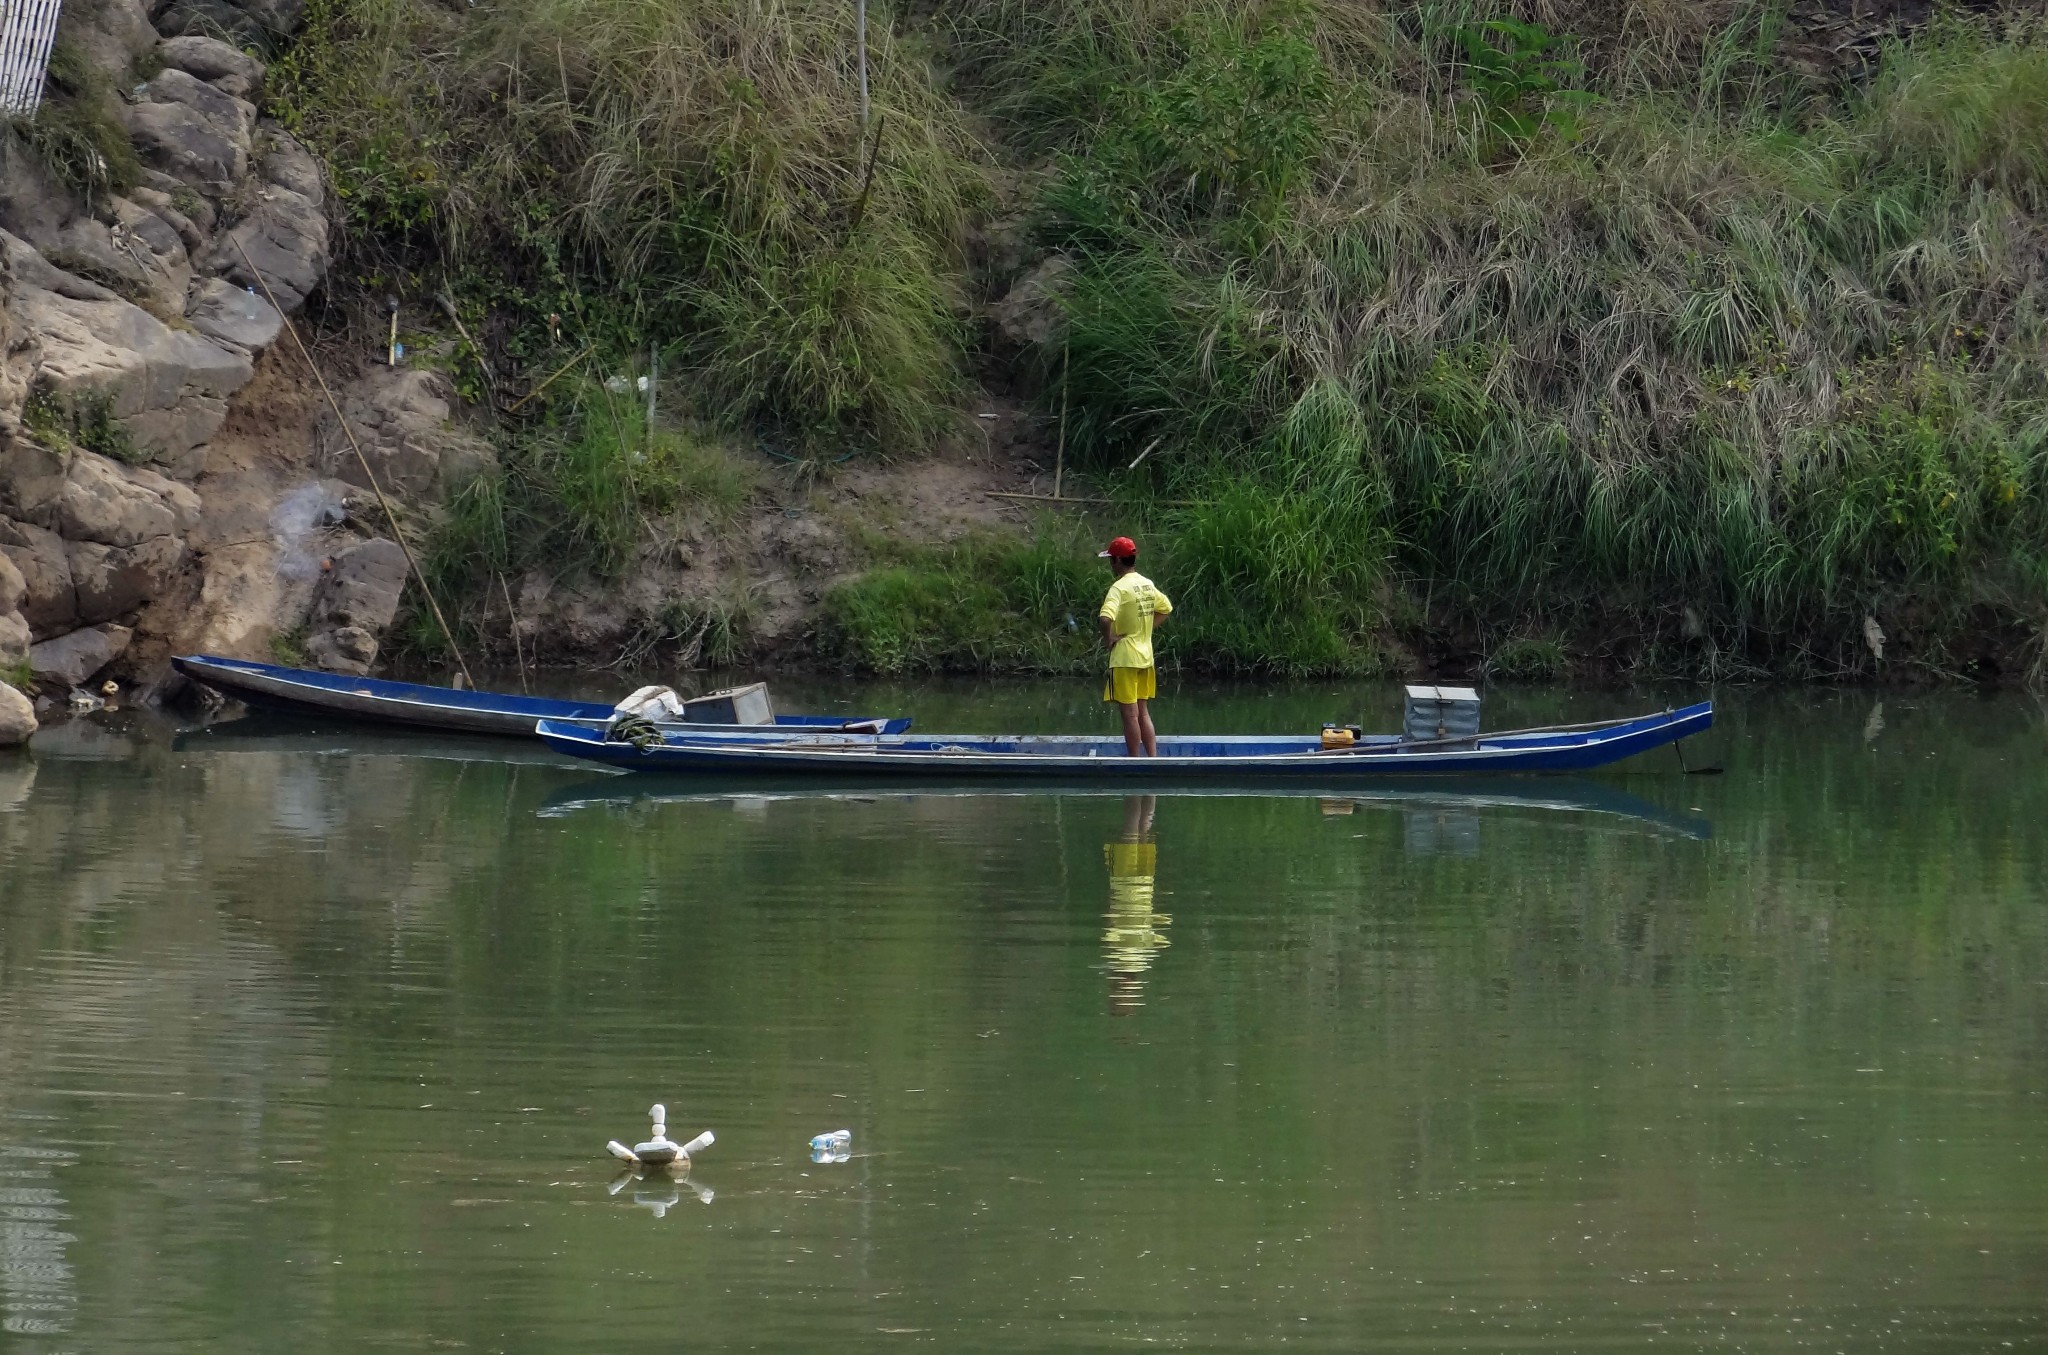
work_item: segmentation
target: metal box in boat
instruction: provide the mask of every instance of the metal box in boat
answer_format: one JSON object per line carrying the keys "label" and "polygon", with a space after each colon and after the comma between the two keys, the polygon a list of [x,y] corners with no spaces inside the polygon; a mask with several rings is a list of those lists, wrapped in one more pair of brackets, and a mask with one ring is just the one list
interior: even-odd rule
{"label": "metal box in boat", "polygon": [[1466,738],[1476,736],[1479,731],[1480,699],[1478,692],[1473,688],[1426,685],[1407,685],[1405,691],[1404,737],[1412,741]]}
{"label": "metal box in boat", "polygon": [[766,683],[756,683],[723,690],[688,699],[684,703],[684,721],[709,724],[770,725],[775,724],[775,714]]}

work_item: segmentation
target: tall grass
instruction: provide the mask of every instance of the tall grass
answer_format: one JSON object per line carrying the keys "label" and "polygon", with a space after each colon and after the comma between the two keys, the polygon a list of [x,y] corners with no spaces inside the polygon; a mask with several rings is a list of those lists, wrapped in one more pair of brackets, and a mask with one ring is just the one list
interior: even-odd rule
{"label": "tall grass", "polygon": [[[1308,672],[1383,666],[1396,630],[1500,654],[1502,672],[1556,648],[1621,665],[1702,672],[1868,670],[1867,618],[1895,637],[1887,655],[1954,672],[1993,650],[2042,649],[2048,603],[2048,40],[2040,26],[1941,19],[1887,45],[1872,71],[1812,74],[1797,21],[1770,0],[1620,7],[1587,1],[965,0],[933,10],[875,11],[876,135],[858,128],[849,6],[824,0],[517,0],[460,13],[407,0],[316,0],[312,37],[279,68],[282,112],[328,153],[348,208],[355,272],[443,272],[527,316],[560,311],[595,337],[667,344],[700,411],[820,448],[921,446],[947,427],[975,341],[964,298],[1001,290],[970,249],[990,163],[1028,171],[1034,257],[1067,256],[1064,324],[1030,360],[1068,426],[1069,454],[1148,536],[1148,568],[1187,605],[1174,633],[1184,661]],[[834,594],[825,631],[840,657],[877,667],[1058,667],[1095,661],[1084,626],[1095,599],[1080,540],[1042,531],[1025,544],[984,541],[896,558]],[[621,558],[627,521],[578,471],[517,535]]]}
{"label": "tall grass", "polygon": [[[2048,49],[2037,32],[1944,23],[1890,50],[1865,88],[1799,91],[1765,69],[1769,34],[1754,16],[1737,16],[1685,84],[1621,49],[1608,50],[1565,127],[1540,127],[1508,152],[1426,22],[1420,36],[1343,6],[1270,6],[1225,17],[1198,3],[1128,13],[1093,47],[1088,0],[1018,11],[994,1],[967,10],[984,35],[1045,30],[1073,69],[1045,75],[1042,52],[990,60],[976,70],[1000,104],[1072,155],[1045,198],[1043,238],[1077,263],[1062,348],[1078,452],[1132,493],[1203,500],[1198,522],[1160,521],[1195,542],[1230,533],[1249,549],[1282,515],[1234,511],[1245,494],[1351,507],[1308,530],[1365,557],[1358,567],[1426,590],[1438,629],[1507,634],[1534,618],[1689,666],[1754,661],[1830,673],[1866,664],[1863,618],[1881,615],[1934,667],[1964,663],[1972,630],[2038,631],[2048,613],[2039,564],[2048,491],[2043,205]],[[1284,41],[1320,63],[1234,125],[1237,163],[1297,162],[1277,200],[1185,202],[1203,173],[1151,125],[1188,83],[1226,87],[1249,52]],[[1096,89],[1086,129],[1037,112],[1039,87]],[[1272,662],[1326,662],[1316,639],[1273,637]],[[1233,58],[1188,35],[1227,21],[1243,36]],[[1289,430],[1336,412],[1344,434],[1297,446]]]}
{"label": "tall grass", "polygon": [[[530,570],[602,584],[617,580],[640,557],[651,552],[658,522],[716,527],[738,515],[757,490],[752,474],[722,449],[675,430],[648,432],[636,409],[628,409],[594,382],[572,385],[545,423],[508,440],[495,467],[458,488],[441,511],[424,564],[439,597],[461,600],[453,625],[475,635],[493,615],[500,596]],[[422,633],[422,643],[438,644],[438,635]]]}
{"label": "tall grass", "polygon": [[274,75],[285,121],[326,153],[346,212],[355,269],[379,275],[424,269],[472,280],[531,323],[547,312],[573,317],[594,339],[671,345],[703,377],[697,393],[710,411],[732,420],[766,419],[799,436],[917,448],[944,427],[960,375],[960,251],[969,211],[983,190],[975,146],[959,110],[940,92],[916,43],[898,40],[884,10],[870,24],[874,119],[868,138],[859,123],[851,10],[828,0],[759,5],[746,0],[515,0],[462,12],[408,0],[315,0],[307,37]]}

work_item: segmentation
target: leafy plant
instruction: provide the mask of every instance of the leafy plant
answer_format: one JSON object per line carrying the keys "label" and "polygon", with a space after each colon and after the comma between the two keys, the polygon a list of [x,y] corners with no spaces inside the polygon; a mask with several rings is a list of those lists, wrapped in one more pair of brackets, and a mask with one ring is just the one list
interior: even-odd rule
{"label": "leafy plant", "polygon": [[273,634],[268,645],[272,657],[282,664],[294,667],[307,667],[309,662],[306,649],[307,629],[303,624]]}
{"label": "leafy plant", "polygon": [[1502,18],[1460,28],[1456,36],[1465,55],[1465,73],[1478,99],[1483,123],[1498,140],[1519,154],[1546,130],[1567,141],[1577,136],[1580,125],[1578,111],[1595,98],[1591,92],[1571,87],[1585,76],[1583,65],[1569,54],[1568,41],[1537,24],[1513,18]]}
{"label": "leafy plant", "polygon": [[114,413],[111,395],[107,392],[87,391],[64,395],[44,389],[33,390],[24,405],[23,422],[33,436],[46,445],[61,450],[74,445],[127,464],[140,465],[150,458],[146,450],[138,447],[129,431]]}
{"label": "leafy plant", "polygon": [[1124,88],[1104,129],[1087,152],[1068,157],[1049,203],[1068,231],[1112,230],[1158,219],[1171,221],[1243,214],[1258,220],[1271,219],[1306,174],[1323,145],[1328,77],[1319,55],[1306,36],[1304,12],[1283,10],[1259,20],[1205,14],[1185,21],[1175,30],[1176,62]]}

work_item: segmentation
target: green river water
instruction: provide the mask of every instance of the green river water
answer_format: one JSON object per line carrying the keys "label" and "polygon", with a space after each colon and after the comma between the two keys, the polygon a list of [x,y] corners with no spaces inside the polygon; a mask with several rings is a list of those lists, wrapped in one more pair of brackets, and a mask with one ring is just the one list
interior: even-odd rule
{"label": "green river water", "polygon": [[[145,717],[97,717],[45,731],[29,755],[0,754],[0,1352],[507,1351],[1590,1350],[2043,1351],[2048,1331],[2048,719],[2023,696],[1733,692],[1694,754],[1727,774],[1684,778],[1667,752],[1594,778],[1317,797],[941,793],[810,796],[605,778],[515,746],[276,725],[185,734]],[[1086,684],[788,690],[785,705],[912,712],[924,728],[1106,729]],[[1394,688],[1182,688],[1163,694],[1162,729],[1302,729],[1333,717],[1396,724]],[[604,1142],[644,1138],[657,1099],[676,1138],[718,1133],[686,1181],[618,1179]],[[1491,694],[1489,727],[1627,713],[1691,694]],[[811,1134],[850,1128],[850,1161],[811,1162]]]}

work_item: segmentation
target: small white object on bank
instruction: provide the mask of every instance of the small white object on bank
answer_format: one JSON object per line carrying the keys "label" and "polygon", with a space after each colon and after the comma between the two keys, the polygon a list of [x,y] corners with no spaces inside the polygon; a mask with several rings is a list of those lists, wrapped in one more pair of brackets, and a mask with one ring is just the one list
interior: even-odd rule
{"label": "small white object on bank", "polygon": [[715,1143],[715,1135],[708,1130],[683,1145],[667,1139],[665,1105],[657,1104],[650,1108],[652,1127],[649,1139],[629,1149],[617,1140],[607,1143],[607,1150],[615,1157],[637,1166],[670,1166],[679,1161],[686,1165],[693,1154]]}

